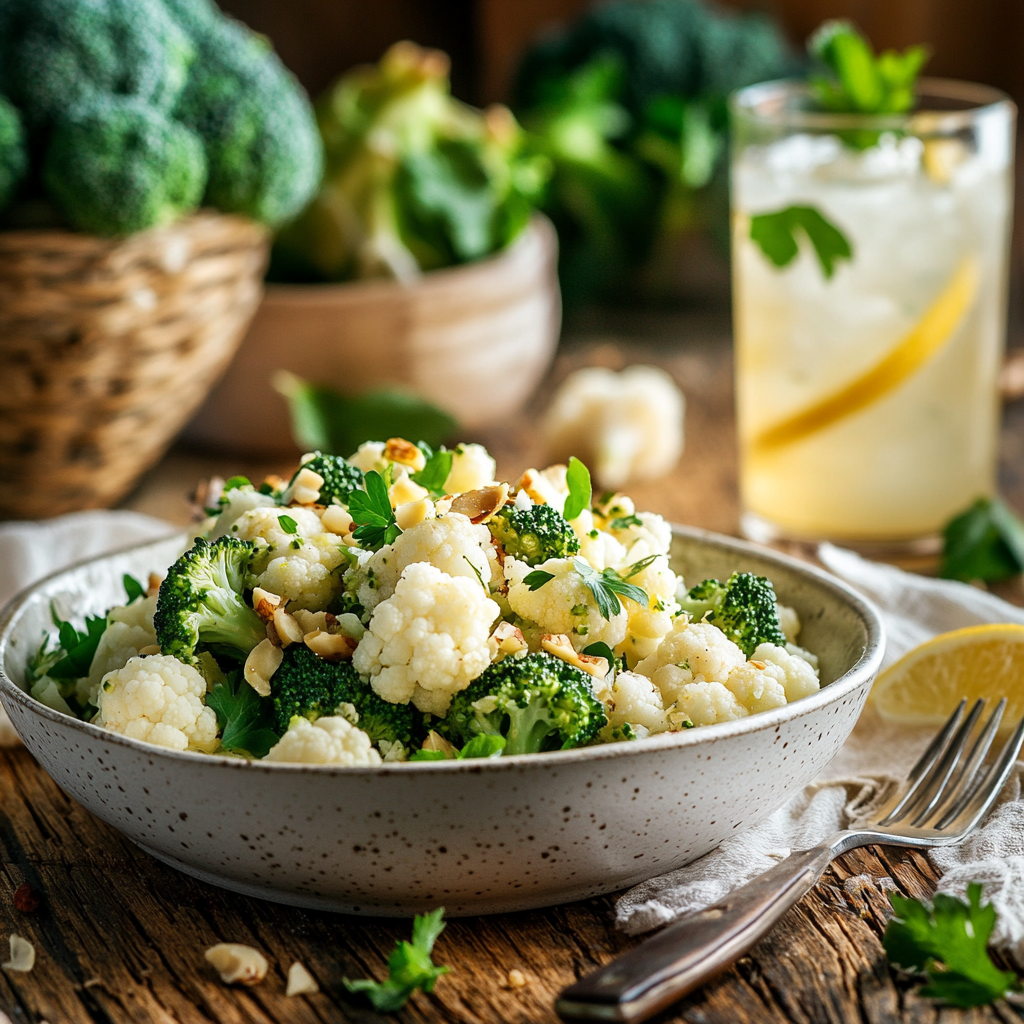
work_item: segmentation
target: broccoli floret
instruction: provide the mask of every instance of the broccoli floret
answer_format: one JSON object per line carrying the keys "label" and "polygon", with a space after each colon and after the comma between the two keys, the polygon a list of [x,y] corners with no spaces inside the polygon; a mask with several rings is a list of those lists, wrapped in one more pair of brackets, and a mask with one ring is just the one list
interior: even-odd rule
{"label": "broccoli floret", "polygon": [[166,111],[174,104],[185,83],[196,52],[188,38],[158,0],[7,0],[2,16],[3,36],[0,40],[0,87],[23,112],[31,129],[44,128],[75,104],[103,95],[129,96]]}
{"label": "broccoli floret", "polygon": [[175,221],[198,207],[206,183],[206,162],[201,140],[181,124],[169,119],[160,111],[135,100],[116,97],[100,97],[75,109],[67,118],[56,122],[42,171],[49,190],[73,226],[85,232],[105,236],[125,235]]}
{"label": "broccoli floret", "polygon": [[270,681],[277,728],[283,733],[294,715],[315,719],[323,715],[333,715],[340,704],[351,703],[358,713],[358,727],[366,732],[374,742],[399,742],[409,749],[426,734],[422,715],[410,704],[392,704],[378,696],[347,660],[332,662],[324,660],[303,644],[291,644],[285,649],[282,662]]}
{"label": "broccoli floret", "polygon": [[168,9],[190,33],[199,55],[174,114],[203,139],[210,169],[205,201],[222,211],[240,213],[274,227],[294,217],[308,203],[320,181],[323,160],[322,145],[311,106],[303,90],[263,39],[239,23],[225,17],[197,0],[166,0]]}
{"label": "broccoli floret", "polygon": [[433,728],[456,746],[463,746],[478,734],[501,735],[507,740],[503,755],[534,753],[582,746],[594,740],[607,721],[603,705],[594,695],[589,675],[546,653],[535,653],[520,659],[507,658],[491,666],[464,690],[456,695],[446,716]]}
{"label": "broccoli floret", "polygon": [[199,644],[219,655],[244,660],[255,646],[266,638],[266,628],[254,611],[246,604],[243,596],[246,574],[252,561],[255,544],[232,537],[222,537],[211,543],[201,539],[172,565],[159,589],[154,625],[162,653],[175,656],[183,662],[196,664]]}
{"label": "broccoli floret", "polygon": [[548,505],[535,505],[526,509],[507,506],[498,512],[487,524],[492,534],[508,554],[532,566],[540,564],[550,558],[565,558],[578,553],[580,549],[580,542],[567,520],[556,510]]}
{"label": "broccoli floret", "polygon": [[[346,506],[353,491],[362,488],[364,473],[341,456],[326,454],[316,451],[310,458],[303,462],[295,476],[303,469],[309,469],[324,478],[324,484],[320,491],[320,503],[326,505],[335,501]],[[294,481],[294,475],[289,487]]]}
{"label": "broccoli floret", "polygon": [[759,644],[766,642],[785,647],[786,639],[780,627],[775,594],[772,583],[767,578],[735,571],[726,583],[713,579],[706,580],[694,587],[680,603],[681,609],[697,620],[705,619],[723,631],[749,658]]}
{"label": "broccoli floret", "polygon": [[28,169],[28,159],[25,136],[21,118],[16,108],[4,97],[0,95],[0,210],[6,207],[13,198]]}

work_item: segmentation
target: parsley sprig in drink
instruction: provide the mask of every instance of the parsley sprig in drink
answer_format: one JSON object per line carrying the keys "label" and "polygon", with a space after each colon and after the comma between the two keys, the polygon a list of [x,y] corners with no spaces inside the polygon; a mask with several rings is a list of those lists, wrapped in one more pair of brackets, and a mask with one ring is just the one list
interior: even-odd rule
{"label": "parsley sprig in drink", "polygon": [[737,401],[744,531],[760,540],[776,536],[856,542],[907,543],[934,536],[947,519],[977,497],[994,493],[998,410],[996,380],[1003,341],[1015,107],[1004,95],[985,87],[917,77],[927,55],[921,47],[878,55],[848,23],[828,23],[810,42],[822,72],[807,83],[766,83],[734,96],[732,180]]}

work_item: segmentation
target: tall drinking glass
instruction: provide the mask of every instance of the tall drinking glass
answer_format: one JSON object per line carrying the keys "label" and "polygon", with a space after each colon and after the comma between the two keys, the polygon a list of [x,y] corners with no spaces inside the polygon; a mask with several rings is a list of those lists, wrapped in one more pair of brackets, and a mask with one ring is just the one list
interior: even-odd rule
{"label": "tall drinking glass", "polygon": [[949,517],[995,490],[998,416],[997,377],[1004,343],[1015,107],[1005,95],[987,87],[943,80],[923,80],[915,112],[898,116],[840,115],[815,111],[804,83],[772,82],[745,89],[732,97],[732,199],[736,381],[743,532],[756,539],[831,539],[867,547],[927,545]]}

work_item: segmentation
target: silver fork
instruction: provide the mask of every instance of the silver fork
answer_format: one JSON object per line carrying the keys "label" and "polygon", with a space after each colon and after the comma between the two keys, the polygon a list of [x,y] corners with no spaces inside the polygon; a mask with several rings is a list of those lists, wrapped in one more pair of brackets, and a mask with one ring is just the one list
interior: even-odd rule
{"label": "silver fork", "polygon": [[881,844],[924,848],[958,843],[972,831],[998,796],[1024,744],[1024,719],[988,767],[984,765],[1007,703],[1004,697],[979,731],[984,701],[979,699],[965,717],[966,699],[959,706],[913,768],[906,781],[862,829],[840,831],[823,845],[796,853],[735,891],[719,904],[688,915],[598,971],[564,990],[556,1002],[556,1010],[562,1018],[636,1022],[645,1020],[698,987],[750,949],[814,885],[834,858],[861,845]]}

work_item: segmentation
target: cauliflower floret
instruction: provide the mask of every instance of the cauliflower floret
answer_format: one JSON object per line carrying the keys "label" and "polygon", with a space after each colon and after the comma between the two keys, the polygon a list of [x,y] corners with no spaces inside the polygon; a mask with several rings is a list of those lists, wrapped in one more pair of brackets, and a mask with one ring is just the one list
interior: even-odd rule
{"label": "cauliflower floret", "polygon": [[637,365],[618,373],[597,367],[579,370],[569,376],[556,392],[543,425],[549,454],[558,460],[575,454],[585,462],[602,487],[617,488],[629,480],[653,478],[668,472],[679,460],[683,446],[684,397],[667,373],[657,368]]}
{"label": "cauliflower floret", "polygon": [[111,609],[107,616],[107,626],[101,637],[92,661],[86,682],[80,686],[80,700],[96,703],[96,696],[102,679],[108,672],[125,667],[130,658],[138,656],[141,650],[157,644],[153,620],[157,600],[155,596],[137,600],[128,605]]}
{"label": "cauliflower floret", "polygon": [[346,460],[351,464],[365,473],[374,470],[380,472],[386,467],[387,461],[384,456],[385,443],[377,441],[368,441],[359,446],[358,450]]}
{"label": "cauliflower floret", "polygon": [[251,487],[247,488],[234,488],[225,494],[226,504],[217,517],[209,533],[209,540],[214,540],[230,532],[235,523],[246,513],[258,508],[275,507],[275,501],[273,497],[259,492]]}
{"label": "cauliflower floret", "polygon": [[666,731],[670,726],[663,703],[662,695],[650,679],[634,672],[624,671],[616,673],[612,686],[601,695],[611,728],[620,727],[626,724],[643,726],[650,734]]}
{"label": "cauliflower floret", "polygon": [[645,659],[636,667],[637,671],[652,678],[661,691],[666,704],[678,700],[682,689],[693,682],[702,683],[706,681],[724,683],[735,669],[746,663],[746,659],[739,647],[714,625],[703,622],[687,622],[684,616],[680,616],[654,653]]}
{"label": "cauliflower floret", "polygon": [[442,516],[421,522],[401,534],[392,545],[385,546],[350,571],[345,580],[346,588],[353,592],[366,612],[371,612],[382,601],[392,596],[400,576],[409,565],[422,562],[429,563],[450,576],[471,579],[480,588],[486,588],[492,579],[492,566],[497,566],[490,531],[482,524],[475,525],[464,515],[450,512]]}
{"label": "cauliflower floret", "polygon": [[769,667],[776,666],[781,672],[780,680],[785,690],[786,700],[790,702],[817,692],[821,687],[815,665],[808,662],[802,653],[795,653],[771,643],[763,643],[757,647],[753,653],[751,660],[766,663]]}
{"label": "cauliflower floret", "polygon": [[454,495],[481,488],[495,482],[496,463],[485,447],[479,444],[459,444],[453,452],[452,467],[445,484],[446,493]]}
{"label": "cauliflower floret", "polygon": [[376,606],[365,634],[353,654],[353,665],[360,674],[369,676],[373,689],[384,699],[396,704],[412,701],[420,711],[444,715],[453,697],[488,667],[491,655],[488,640],[500,607],[483,592],[478,580],[455,577],[426,562],[416,562],[404,569],[392,596]]}
{"label": "cauliflower floret", "polygon": [[763,662],[754,662],[748,661],[734,670],[725,682],[726,687],[751,714],[783,706],[787,703],[787,696],[784,684],[785,673],[776,665]]}
{"label": "cauliflower floret", "polygon": [[628,524],[615,528],[613,518],[608,526],[613,537],[622,544],[628,553],[625,557],[632,563],[652,554],[669,554],[672,538],[671,525],[663,517],[651,512],[641,512],[629,517],[622,517],[629,520]]}
{"label": "cauliflower floret", "polygon": [[750,713],[727,687],[719,682],[689,682],[682,686],[675,701],[676,708],[685,714],[695,726],[709,725],[748,717]]}
{"label": "cauliflower floret", "polygon": [[[341,573],[337,571],[346,561],[338,536],[325,531],[319,515],[314,510],[300,507],[278,508],[257,508],[245,513],[232,528],[230,535],[257,542],[257,551],[253,566],[257,586],[289,601],[292,608],[316,609],[326,607],[342,590]],[[282,515],[294,523],[294,532],[288,532],[281,523]]]}
{"label": "cauliflower floret", "polygon": [[291,719],[288,729],[276,745],[271,748],[263,760],[308,764],[333,764],[349,766],[374,766],[382,763],[380,755],[373,747],[369,736],[343,716],[320,717],[314,722],[299,716]]}
{"label": "cauliflower floret", "polygon": [[801,623],[798,614],[794,608],[777,603],[776,608],[778,613],[780,628],[786,638],[787,642],[795,644],[801,628]]}
{"label": "cauliflower floret", "polygon": [[102,678],[97,699],[99,711],[94,723],[122,735],[178,750],[195,749],[211,752],[218,746],[216,714],[202,702],[207,689],[207,682],[197,669],[165,654],[148,657],[132,657],[123,668],[108,673]]}
{"label": "cauliflower floret", "polygon": [[[614,649],[626,638],[627,612],[624,607],[608,621],[600,614],[596,600],[576,569],[572,559],[549,559],[534,568],[514,558],[505,558],[505,576],[509,583],[508,602],[513,614],[537,624],[538,630],[522,630],[534,649],[535,633],[567,634],[578,651],[595,642],[604,642]],[[554,577],[532,591],[524,581],[525,577],[535,571],[550,573]]]}
{"label": "cauliflower floret", "polygon": [[[628,582],[642,588],[648,594],[649,604],[645,607],[631,600],[624,601],[628,614],[627,636],[616,652],[626,656],[628,665],[634,666],[654,653],[665,636],[673,628],[673,614],[676,609],[675,595],[679,579],[669,566],[668,558],[662,555],[655,558],[652,563],[627,578]],[[625,576],[628,571],[628,566],[617,566]]]}
{"label": "cauliflower floret", "polygon": [[599,570],[621,563],[626,557],[626,548],[610,534],[597,527],[593,513],[588,509],[584,509],[570,524],[580,542],[580,555],[586,559],[590,565]]}

